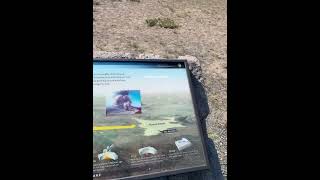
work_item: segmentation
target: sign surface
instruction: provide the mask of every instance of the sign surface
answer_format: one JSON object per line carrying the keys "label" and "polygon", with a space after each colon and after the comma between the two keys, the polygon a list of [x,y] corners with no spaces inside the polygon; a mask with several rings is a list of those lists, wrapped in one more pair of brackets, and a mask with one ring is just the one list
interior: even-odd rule
{"label": "sign surface", "polygon": [[190,77],[186,61],[161,61],[149,60],[145,61],[141,60],[118,61],[112,60],[93,60],[93,179],[141,179],[186,172],[208,168],[208,161],[201,130],[194,103],[192,91],[190,84]]}

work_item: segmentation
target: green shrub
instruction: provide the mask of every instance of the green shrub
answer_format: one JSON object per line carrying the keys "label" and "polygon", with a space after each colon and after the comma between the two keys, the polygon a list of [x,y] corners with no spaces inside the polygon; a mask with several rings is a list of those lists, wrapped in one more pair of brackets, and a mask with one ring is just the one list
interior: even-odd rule
{"label": "green shrub", "polygon": [[162,19],[159,19],[159,26],[165,28],[174,29],[178,27],[177,23],[176,25],[175,23],[172,19],[166,18]]}
{"label": "green shrub", "polygon": [[154,18],[155,19],[147,19],[146,22],[149,27],[153,27],[154,26],[158,23],[158,19]]}
{"label": "green shrub", "polygon": [[152,27],[157,25],[163,28],[167,28],[172,29],[178,28],[178,26],[172,19],[166,18],[155,18],[153,19],[147,19],[146,22],[149,27]]}

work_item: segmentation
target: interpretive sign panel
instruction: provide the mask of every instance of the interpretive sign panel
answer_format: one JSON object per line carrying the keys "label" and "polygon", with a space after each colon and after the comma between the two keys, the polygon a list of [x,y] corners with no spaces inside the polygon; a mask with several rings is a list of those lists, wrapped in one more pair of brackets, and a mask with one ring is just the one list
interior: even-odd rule
{"label": "interpretive sign panel", "polygon": [[161,60],[93,60],[93,179],[142,179],[199,170],[208,168],[208,162],[207,153],[204,144],[202,132],[196,109],[187,62],[182,60],[165,61]]}

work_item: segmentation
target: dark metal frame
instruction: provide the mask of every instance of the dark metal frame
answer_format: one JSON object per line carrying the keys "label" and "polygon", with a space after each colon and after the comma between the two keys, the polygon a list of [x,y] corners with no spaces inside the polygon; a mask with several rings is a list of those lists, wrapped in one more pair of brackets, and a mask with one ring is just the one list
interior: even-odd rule
{"label": "dark metal frame", "polygon": [[[184,63],[187,74],[188,81],[189,87],[191,93],[197,124],[199,131],[203,149],[204,150],[205,158],[206,165],[204,166],[194,167],[181,169],[170,171],[154,173],[143,175],[133,176],[121,178],[117,178],[120,180],[139,180],[164,176],[174,175],[184,173],[202,170],[206,170],[210,168],[210,164],[209,164],[207,148],[205,144],[204,136],[203,131],[203,127],[201,123],[199,118],[198,109],[196,104],[194,90],[192,85],[191,76],[187,60],[165,59],[167,60],[159,59],[118,59],[94,58],[93,61],[94,63],[103,62],[136,62],[157,63],[166,63],[177,62]],[[95,179],[105,179],[102,177],[98,178]]]}

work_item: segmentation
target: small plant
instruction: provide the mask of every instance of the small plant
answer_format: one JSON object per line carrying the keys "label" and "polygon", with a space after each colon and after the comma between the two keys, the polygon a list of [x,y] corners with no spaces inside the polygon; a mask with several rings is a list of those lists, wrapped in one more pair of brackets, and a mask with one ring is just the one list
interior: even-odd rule
{"label": "small plant", "polygon": [[155,18],[153,19],[147,19],[146,22],[149,27],[153,27],[153,26],[157,25],[158,21],[159,20]]}
{"label": "small plant", "polygon": [[174,29],[178,27],[177,23],[176,25],[175,23],[172,19],[166,18],[162,19],[159,19],[159,26],[165,28]]}
{"label": "small plant", "polygon": [[152,27],[158,25],[163,28],[175,29],[179,27],[172,19],[166,18],[155,18],[153,19],[147,19],[146,22],[149,27]]}

